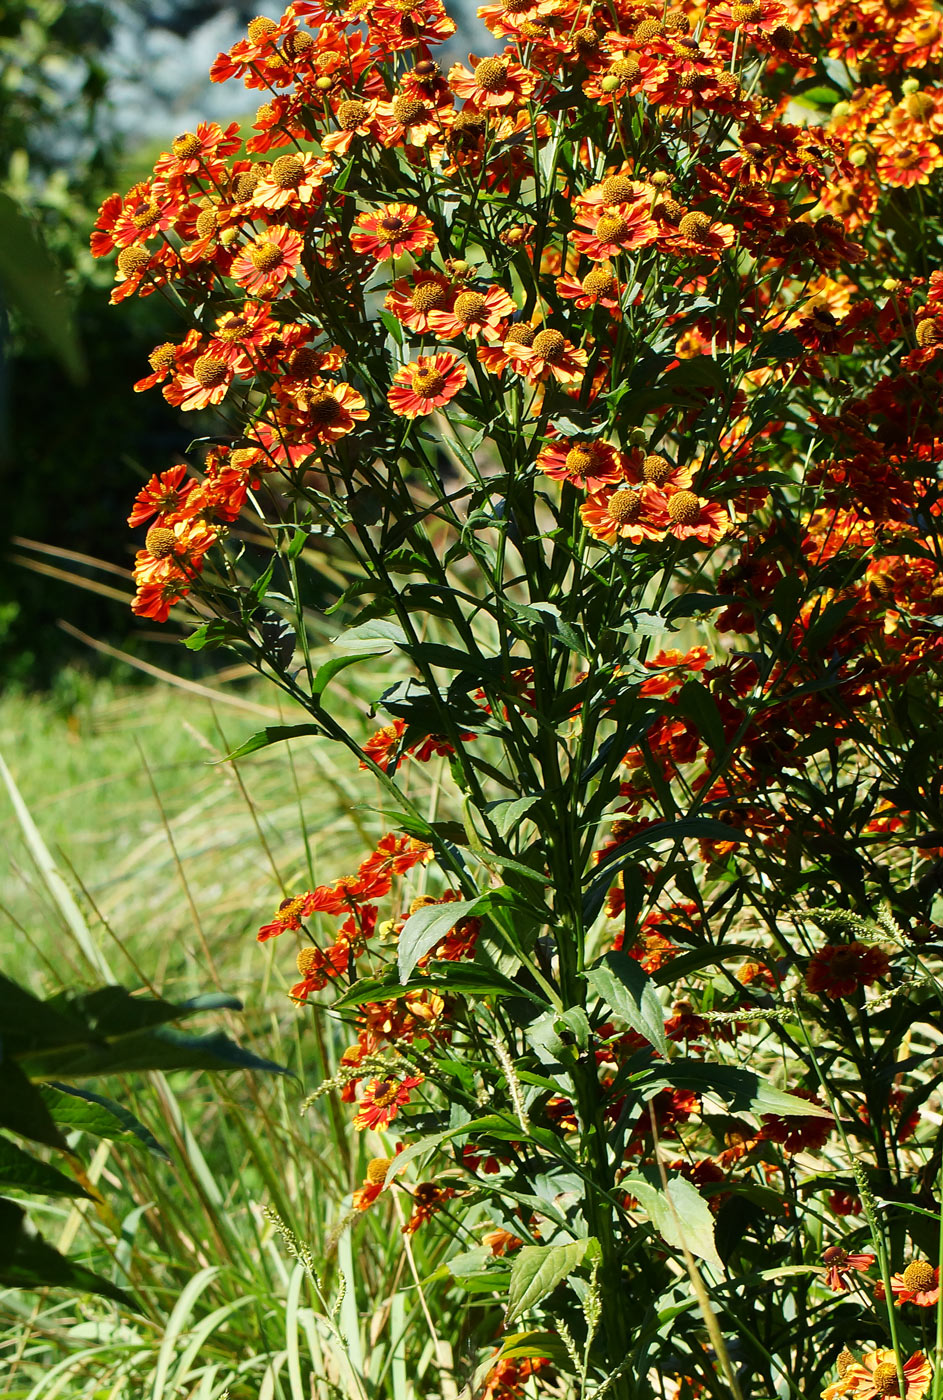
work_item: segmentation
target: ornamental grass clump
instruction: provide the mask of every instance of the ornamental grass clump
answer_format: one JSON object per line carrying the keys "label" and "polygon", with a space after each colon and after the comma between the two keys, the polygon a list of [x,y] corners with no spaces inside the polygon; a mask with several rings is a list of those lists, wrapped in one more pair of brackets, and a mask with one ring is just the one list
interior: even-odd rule
{"label": "ornamental grass clump", "polygon": [[[938,1308],[943,799],[941,494],[943,18],[929,2],[802,5],[786,0],[653,6],[628,0],[503,0],[479,11],[499,52],[440,67],[433,54],[456,28],[438,0],[332,6],[296,0],[278,20],[260,16],[211,72],[260,96],[250,135],[208,122],[174,140],[148,180],[103,204],[92,250],[116,258],[115,300],[159,292],[179,309],[181,332],[156,348],[137,390],[156,388],[200,424],[192,455],[151,479],[134,500],[136,614],[196,617],[189,647],[231,649],[309,713],[308,722],[255,734],[236,755],[287,739],[340,746],[384,825],[354,868],[305,877],[258,924],[288,972],[297,1014],[347,1027],[342,1063],[311,1104],[337,1092],[368,1143],[364,1181],[345,1203],[347,1229],[378,1211],[403,1235],[438,1238],[436,1287],[469,1300],[444,1393],[565,1395],[922,1396],[943,1386],[934,1312]],[[375,680],[371,711],[341,724],[331,694],[348,666]],[[316,669],[311,640],[328,626],[333,654]]]}

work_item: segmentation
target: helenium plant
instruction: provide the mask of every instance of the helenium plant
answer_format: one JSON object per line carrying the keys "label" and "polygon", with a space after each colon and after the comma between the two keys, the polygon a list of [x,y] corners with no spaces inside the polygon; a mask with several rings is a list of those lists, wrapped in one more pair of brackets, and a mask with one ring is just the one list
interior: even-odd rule
{"label": "helenium plant", "polygon": [[[250,136],[209,123],[176,137],[148,180],[102,206],[92,249],[117,256],[114,300],[159,292],[178,308],[186,332],[156,347],[143,380],[202,425],[191,457],[153,478],[135,498],[137,614],[196,617],[189,647],[232,649],[308,714],[304,723],[262,731],[238,755],[289,739],[340,745],[375,781],[386,829],[356,869],[299,884],[260,928],[259,940],[296,937],[298,1014],[344,1022],[351,1042],[324,1093],[340,1092],[372,1154],[348,1213],[402,1211],[405,1233],[440,1232],[440,1282],[469,1296],[468,1328],[452,1341],[456,1377],[479,1395],[692,1396],[939,1395],[939,1111],[941,811],[939,460],[943,283],[939,270],[942,17],[926,0],[809,7],[785,0],[655,6],[624,0],[506,0],[480,9],[493,51],[442,71],[432,55],[456,28],[438,0],[295,1],[278,21],[260,16],[212,72],[262,95]],[[357,666],[381,720],[353,733],[332,714],[332,687]],[[329,618],[328,659],[315,642]]]}

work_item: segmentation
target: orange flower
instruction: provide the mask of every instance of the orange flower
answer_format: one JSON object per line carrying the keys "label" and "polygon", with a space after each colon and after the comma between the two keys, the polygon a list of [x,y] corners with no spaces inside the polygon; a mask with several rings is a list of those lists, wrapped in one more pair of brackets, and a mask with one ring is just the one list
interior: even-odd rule
{"label": "orange flower", "polygon": [[303,246],[302,235],[286,226],[272,225],[242,249],[233,262],[230,272],[233,280],[254,296],[268,297],[273,296],[298,265]]}
{"label": "orange flower", "polygon": [[395,281],[385,300],[385,308],[393,313],[401,323],[419,334],[431,333],[430,316],[432,312],[450,307],[455,297],[456,288],[443,273],[416,270],[411,280],[401,279]]}
{"label": "orange flower", "polygon": [[370,1128],[378,1131],[386,1127],[404,1105],[409,1102],[412,1089],[423,1083],[425,1076],[419,1075],[400,1080],[391,1076],[372,1080],[362,1096],[353,1125],[359,1130]]}
{"label": "orange flower", "polygon": [[503,350],[511,367],[533,384],[539,383],[551,376],[563,384],[575,384],[581,381],[587,362],[587,355],[585,351],[576,347],[557,330],[545,329],[535,335],[531,344],[509,340],[504,343]]}
{"label": "orange flower", "polygon": [[622,480],[624,476],[621,454],[609,444],[601,441],[586,441],[563,438],[544,447],[538,455],[536,464],[539,470],[552,479],[571,482],[575,486],[590,492],[597,492]]}
{"label": "orange flower", "polygon": [[219,355],[204,353],[195,359],[189,366],[180,368],[170,383],[165,386],[162,392],[167,402],[185,411],[197,410],[219,402],[224,398],[234,377],[232,365]]}
{"label": "orange flower", "polygon": [[400,416],[412,418],[429,414],[455,397],[466,384],[467,371],[449,351],[433,356],[421,356],[415,361],[402,366],[395,375],[387,397],[391,410]]}
{"label": "orange flower", "polygon": [[448,307],[430,309],[427,318],[430,330],[440,339],[452,339],[460,335],[476,338],[481,334],[489,342],[503,340],[503,320],[513,315],[517,309],[509,294],[501,286],[493,285],[484,293],[469,289],[462,289]]}
{"label": "orange flower", "polygon": [[448,77],[449,85],[457,97],[469,102],[476,108],[504,108],[524,102],[534,91],[535,77],[508,56],[496,56],[479,60],[473,55],[469,55],[469,62],[474,64],[474,72],[459,62],[450,69]]}
{"label": "orange flower", "polygon": [[351,232],[350,242],[358,252],[371,255],[379,262],[406,254],[428,251],[436,241],[431,222],[412,204],[394,202],[382,206],[374,213],[361,213],[354,222],[361,232]]}
{"label": "orange flower", "polygon": [[867,946],[856,940],[848,944],[827,945],[813,955],[807,968],[805,980],[808,991],[817,995],[838,998],[851,996],[862,987],[869,985],[887,973],[889,966],[888,956],[881,948]]}
{"label": "orange flower", "polygon": [[661,538],[667,525],[663,496],[654,488],[643,483],[638,489],[623,487],[614,492],[593,494],[581,508],[580,513],[584,524],[594,538],[609,543],[621,538],[637,544],[649,539]]}
{"label": "orange flower", "polygon": [[626,252],[654,243],[658,236],[658,226],[650,216],[647,201],[604,205],[581,214],[576,221],[580,227],[569,235],[573,246],[592,260],[602,262]]}
{"label": "orange flower", "polygon": [[[893,1350],[878,1347],[873,1352],[865,1353],[860,1363],[854,1362],[847,1368],[842,1379],[850,1384],[849,1388],[855,1400],[880,1400],[884,1397],[896,1397],[900,1395],[896,1364]],[[916,1352],[904,1363],[903,1370],[906,1386],[903,1400],[923,1400],[930,1386],[932,1375],[930,1364],[922,1352]]]}
{"label": "orange flower", "polygon": [[678,490],[665,497],[669,532],[681,540],[695,538],[704,544],[712,544],[723,538],[731,528],[729,519],[720,504],[700,498],[690,490]]}
{"label": "orange flower", "polygon": [[875,1262],[875,1255],[867,1253],[849,1253],[840,1246],[831,1246],[824,1251],[822,1258],[826,1271],[826,1280],[830,1289],[837,1292],[848,1291],[848,1279],[849,1271],[867,1272]]}
{"label": "orange flower", "polygon": [[320,442],[333,442],[351,432],[357,421],[365,421],[369,416],[363,396],[347,382],[339,383],[317,379],[310,386],[301,387],[293,398],[302,416],[302,426],[306,435]]}
{"label": "orange flower", "polygon": [[319,158],[309,152],[288,154],[278,157],[268,170],[268,174],[262,177],[252,192],[251,201],[254,208],[277,210],[289,205],[300,206],[310,204],[319,198],[325,177],[334,169],[331,160]]}
{"label": "orange flower", "polygon": [[914,1259],[902,1272],[891,1276],[891,1286],[897,1306],[908,1301],[919,1307],[935,1307],[940,1297],[940,1270],[924,1259]]}

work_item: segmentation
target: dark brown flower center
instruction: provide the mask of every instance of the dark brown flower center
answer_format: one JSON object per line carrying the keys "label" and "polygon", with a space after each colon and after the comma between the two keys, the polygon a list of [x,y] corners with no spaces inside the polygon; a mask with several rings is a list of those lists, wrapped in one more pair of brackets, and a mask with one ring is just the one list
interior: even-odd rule
{"label": "dark brown flower center", "polygon": [[193,366],[193,376],[203,388],[215,388],[226,380],[228,367],[225,361],[215,356],[208,354],[204,354],[197,359]]}
{"label": "dark brown flower center", "polygon": [[564,336],[557,330],[548,329],[540,332],[534,337],[533,348],[536,354],[547,362],[553,363],[558,362],[565,353],[566,343]]}

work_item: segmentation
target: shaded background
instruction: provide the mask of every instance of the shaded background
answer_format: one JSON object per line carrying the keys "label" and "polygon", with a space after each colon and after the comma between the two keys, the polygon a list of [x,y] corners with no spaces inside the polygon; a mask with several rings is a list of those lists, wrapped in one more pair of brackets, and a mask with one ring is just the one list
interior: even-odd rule
{"label": "shaded background", "polygon": [[[230,46],[260,10],[277,18],[283,7],[256,3],[222,5],[194,0],[8,0],[0,11],[0,201],[25,215],[63,279],[59,296],[46,300],[46,319],[24,314],[25,259],[0,225],[8,256],[0,259],[0,475],[4,504],[0,526],[5,567],[0,571],[0,681],[30,688],[55,686],[66,662],[129,676],[128,668],[96,654],[59,627],[60,618],[116,647],[166,664],[176,633],[131,618],[126,603],[109,595],[107,589],[129,590],[121,577],[60,551],[128,569],[137,543],[125,524],[133,495],[148,476],[180,458],[197,430],[156,392],[133,394],[132,383],[148,371],[147,354],[160,341],[179,336],[179,322],[158,295],[109,306],[113,267],[90,258],[87,237],[104,196],[147,176],[157,155],[176,135],[203,120],[251,120],[259,98],[235,83],[212,85],[206,73],[217,52]],[[474,5],[465,0],[449,9],[465,19],[443,58],[464,57],[475,40],[488,52],[491,37],[475,31]],[[63,358],[72,317],[80,366],[70,374]],[[174,650],[173,668],[200,667],[200,658]]]}

